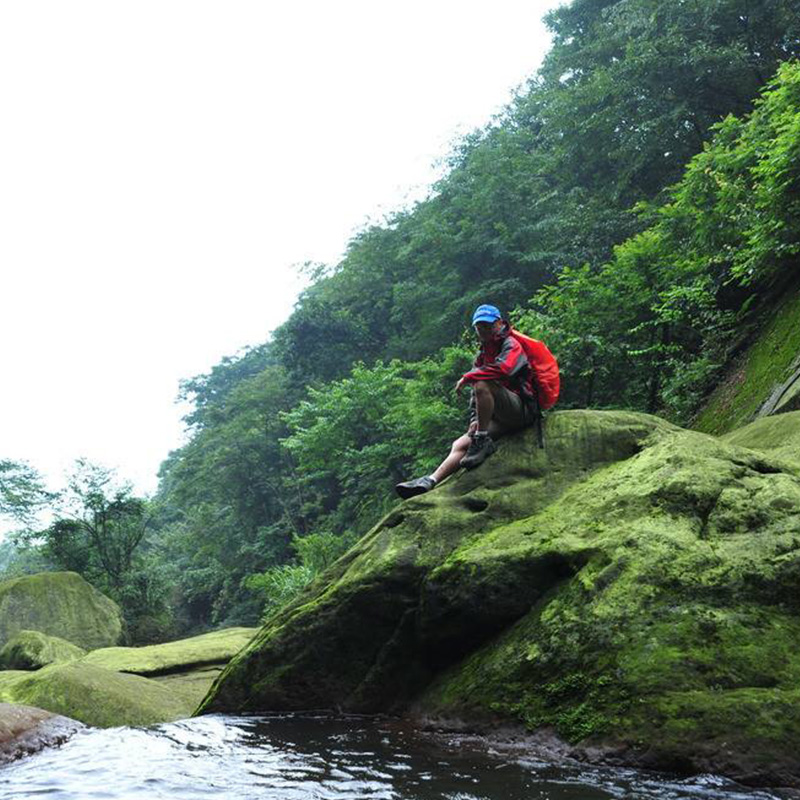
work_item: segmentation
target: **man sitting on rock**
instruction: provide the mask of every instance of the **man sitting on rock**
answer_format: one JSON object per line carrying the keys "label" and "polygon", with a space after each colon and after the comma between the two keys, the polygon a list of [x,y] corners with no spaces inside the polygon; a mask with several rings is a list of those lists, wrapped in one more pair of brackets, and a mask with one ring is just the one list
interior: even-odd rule
{"label": "man sitting on rock", "polygon": [[480,305],[474,313],[472,322],[480,342],[480,350],[475,360],[473,369],[462,376],[454,387],[458,394],[466,383],[472,387],[470,424],[466,433],[453,442],[450,453],[432,474],[395,485],[400,498],[406,499],[429,491],[460,467],[471,469],[477,467],[496,450],[494,439],[504,434],[518,430],[534,423],[539,414],[532,373],[527,356],[520,343],[511,333],[511,328],[496,307],[491,305]]}

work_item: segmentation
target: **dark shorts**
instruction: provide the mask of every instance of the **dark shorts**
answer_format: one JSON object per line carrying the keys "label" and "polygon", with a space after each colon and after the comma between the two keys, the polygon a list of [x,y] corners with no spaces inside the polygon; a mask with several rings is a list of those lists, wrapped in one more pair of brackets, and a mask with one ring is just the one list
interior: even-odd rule
{"label": "dark shorts", "polygon": [[494,410],[489,427],[489,434],[494,438],[523,428],[533,424],[536,419],[535,404],[526,402],[520,395],[501,386],[497,386],[493,391],[495,402]]}

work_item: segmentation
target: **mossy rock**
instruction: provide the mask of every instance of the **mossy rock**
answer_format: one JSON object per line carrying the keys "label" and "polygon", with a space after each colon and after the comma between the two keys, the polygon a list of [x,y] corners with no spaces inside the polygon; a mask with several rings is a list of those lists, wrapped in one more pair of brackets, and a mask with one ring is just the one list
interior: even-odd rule
{"label": "mossy rock", "polygon": [[[538,449],[533,429],[501,441],[498,453],[482,468],[450,479],[434,492],[404,502],[392,512],[295,601],[275,615],[246,648],[231,662],[204,703],[203,710],[250,710],[334,707],[350,710],[382,710],[400,707],[430,679],[439,665],[419,656],[419,651],[448,651],[450,641],[472,642],[502,629],[521,611],[518,607],[485,608],[477,631],[470,609],[461,610],[469,619],[470,637],[459,637],[457,621],[452,622],[453,635],[439,637],[435,629],[445,614],[434,591],[429,593],[426,580],[458,547],[547,505],[591,471],[634,455],[650,440],[679,430],[660,419],[637,413],[572,411],[549,415],[546,427],[547,450]],[[512,599],[516,591],[509,586],[506,596]]]}
{"label": "mossy rock", "polygon": [[694,425],[698,430],[719,435],[730,432],[751,422],[769,403],[776,390],[784,386],[784,395],[780,402],[782,410],[797,408],[799,384],[788,390],[786,384],[796,372],[800,348],[800,286],[787,293],[771,312],[762,315],[766,323],[753,334],[751,344],[730,366],[725,376],[709,397],[698,415]]}
{"label": "mossy rock", "polygon": [[723,441],[734,445],[741,446],[768,453],[774,456],[789,459],[800,463],[800,411],[794,411],[774,416],[764,417],[750,424],[735,430],[721,437]]}
{"label": "mossy rock", "polygon": [[173,642],[139,647],[113,647],[94,650],[83,658],[82,663],[92,664],[116,671],[152,676],[193,670],[203,666],[224,665],[251,640],[259,629],[238,627],[225,629]]}
{"label": "mossy rock", "polygon": [[7,670],[35,670],[52,663],[67,662],[83,657],[86,651],[67,641],[58,637],[46,635],[38,631],[21,631],[0,650],[0,669]]}
{"label": "mossy rock", "polygon": [[[434,491],[401,504],[298,599],[272,617],[257,636],[227,667],[202,705],[201,711],[274,711],[329,707],[352,711],[405,711],[448,719],[521,723],[530,729],[553,728],[576,747],[624,750],[632,761],[647,755],[649,765],[695,770],[715,769],[748,781],[800,783],[796,750],[800,705],[792,701],[800,677],[800,463],[677,428],[647,415],[618,412],[558,412],[547,418],[545,451],[538,450],[532,430],[502,441],[496,454],[479,469],[456,476]],[[785,432],[771,431],[776,441],[795,435],[793,414],[773,418]]]}
{"label": "mossy rock", "polygon": [[169,691],[179,695],[185,700],[189,708],[194,709],[199,705],[207,694],[214,682],[222,672],[224,664],[197,667],[185,671],[174,673],[168,673],[156,676],[152,678]]}
{"label": "mossy rock", "polygon": [[0,681],[0,701],[30,705],[77,720],[91,726],[103,727],[147,725],[189,717],[193,706],[184,696],[153,680],[135,675],[115,672],[94,665],[72,662],[68,664],[51,665],[32,673],[0,673],[13,676]]}
{"label": "mossy rock", "polygon": [[180,697],[191,710],[199,704],[230,659],[250,641],[259,629],[239,627],[225,629],[178,641],[140,647],[118,647],[98,649],[86,655],[81,662],[115,671],[135,674],[153,678],[164,688]]}
{"label": "mossy rock", "polygon": [[31,630],[59,637],[87,650],[114,645],[119,642],[123,629],[123,617],[117,604],[95,589],[75,572],[54,572],[16,578],[0,583],[0,647],[23,630]]}

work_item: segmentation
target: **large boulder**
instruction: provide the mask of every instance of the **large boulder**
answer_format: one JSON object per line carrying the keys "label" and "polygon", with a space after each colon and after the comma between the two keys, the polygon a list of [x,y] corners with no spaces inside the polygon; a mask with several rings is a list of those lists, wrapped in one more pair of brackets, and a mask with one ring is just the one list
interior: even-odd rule
{"label": "large boulder", "polygon": [[45,747],[61,744],[73,734],[85,726],[80,723],[38,708],[28,706],[0,703],[0,764],[34,753]]}
{"label": "large boulder", "polygon": [[[553,728],[586,758],[610,758],[689,770],[715,769],[746,781],[800,785],[800,764],[795,755],[800,726],[800,472],[799,462],[676,428],[647,414],[569,411],[548,416],[545,451],[538,448],[532,431],[502,440],[497,453],[479,469],[456,476],[434,491],[401,504],[293,603],[274,615],[249,645],[232,660],[203,703],[201,711],[276,711],[328,707],[351,711],[407,711],[444,720],[520,723],[530,729]],[[773,418],[792,426],[794,414]]]}
{"label": "large boulder", "polygon": [[238,627],[220,630],[182,640],[162,644],[139,647],[114,647],[95,650],[84,657],[82,662],[115,671],[135,674],[154,678],[170,689],[180,694],[194,707],[202,700],[213,682],[232,657],[250,641],[258,629]]}
{"label": "large boulder", "polygon": [[138,647],[112,647],[98,649],[86,655],[81,661],[116,671],[151,676],[184,671],[197,667],[225,664],[252,639],[259,629],[239,627],[219,630],[189,638],[161,644]]}
{"label": "large boulder", "polygon": [[189,717],[194,705],[183,696],[154,680],[135,675],[120,673],[89,664],[72,662],[47,666],[35,672],[14,672],[0,673],[0,701],[30,705],[77,720],[91,726],[103,727],[147,725]]}
{"label": "large boulder", "polygon": [[38,631],[21,631],[0,649],[0,670],[35,670],[52,663],[66,662],[78,659],[85,655],[86,651],[67,641],[58,637],[46,635]]}
{"label": "large boulder", "polygon": [[0,647],[23,630],[31,630],[59,637],[87,650],[114,645],[120,641],[123,629],[123,619],[119,607],[111,600],[95,589],[75,572],[55,572],[19,577],[0,583]]}

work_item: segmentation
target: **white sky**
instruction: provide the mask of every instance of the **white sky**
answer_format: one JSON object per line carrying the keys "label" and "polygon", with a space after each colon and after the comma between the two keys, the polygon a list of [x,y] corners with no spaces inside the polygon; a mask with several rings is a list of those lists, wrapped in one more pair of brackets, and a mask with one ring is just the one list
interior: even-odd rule
{"label": "white sky", "polygon": [[453,138],[483,124],[510,99],[512,90],[536,69],[550,42],[539,18],[560,0],[421,1],[299,0],[289,3],[243,0],[0,0],[0,375],[0,458],[27,459],[56,487],[64,470],[80,455],[117,469],[143,492],[154,491],[159,462],[182,441],[181,410],[175,403],[179,380],[207,371],[224,356],[261,342],[289,315],[301,284],[294,266],[308,260],[336,263],[351,235],[366,221],[424,194]]}

